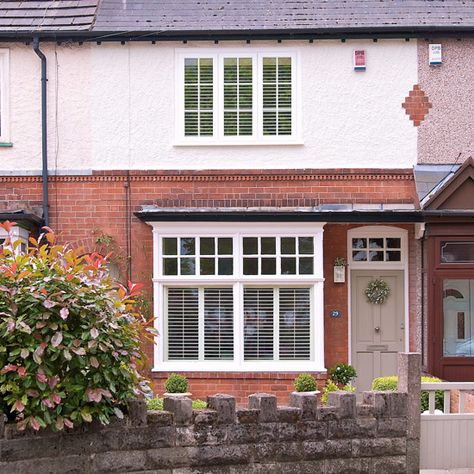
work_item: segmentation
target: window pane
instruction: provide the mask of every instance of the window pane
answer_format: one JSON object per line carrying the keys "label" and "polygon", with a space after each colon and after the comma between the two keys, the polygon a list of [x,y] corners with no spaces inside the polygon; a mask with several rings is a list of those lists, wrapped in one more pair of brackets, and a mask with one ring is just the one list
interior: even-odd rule
{"label": "window pane", "polygon": [[386,244],[387,248],[393,248],[397,249],[401,248],[401,239],[399,238],[387,238],[386,240]]}
{"label": "window pane", "polygon": [[213,74],[213,58],[186,58],[184,62],[184,130],[185,136],[213,136],[213,114],[214,102],[213,97],[214,93]]}
{"label": "window pane", "polygon": [[200,251],[201,255],[214,255],[215,253],[215,240],[213,237],[209,238],[205,238],[201,237],[200,240]]}
{"label": "window pane", "polygon": [[180,238],[180,255],[195,255],[195,238]]}
{"label": "window pane", "polygon": [[198,59],[196,58],[186,58],[184,64],[185,62],[185,83],[188,84],[197,84],[198,82]]}
{"label": "window pane", "polygon": [[464,242],[458,241],[442,241],[441,244],[441,263],[474,263],[474,241],[468,241]]}
{"label": "window pane", "polygon": [[244,258],[243,261],[243,271],[244,275],[257,275],[258,273],[258,258]]}
{"label": "window pane", "polygon": [[355,249],[360,249],[367,248],[367,239],[363,238],[353,238],[352,241],[352,248]]}
{"label": "window pane", "polygon": [[243,251],[244,255],[253,255],[258,254],[258,238],[254,237],[244,237],[243,240]]}
{"label": "window pane", "polygon": [[163,269],[164,275],[177,275],[178,273],[178,269],[177,258],[164,258],[163,261]]}
{"label": "window pane", "polygon": [[166,255],[177,255],[177,239],[175,238],[163,238],[162,243],[163,241],[163,254]]}
{"label": "window pane", "polygon": [[278,114],[278,135],[291,135],[292,131],[291,120],[291,111],[280,111]]}
{"label": "window pane", "polygon": [[185,86],[185,109],[198,109],[198,99],[199,95],[198,92],[198,86],[196,85],[188,85],[190,86]]}
{"label": "window pane", "polygon": [[244,288],[244,360],[269,360],[273,359],[273,346],[274,290],[271,288]]}
{"label": "window pane", "polygon": [[262,237],[261,240],[261,254],[275,254],[276,252],[276,238],[272,237]]}
{"label": "window pane", "polygon": [[232,255],[233,253],[233,242],[232,238],[219,238],[218,241],[218,254],[221,255]]}
{"label": "window pane", "polygon": [[384,245],[384,239],[382,238],[370,238],[369,241],[369,248],[374,249],[383,249]]}
{"label": "window pane", "polygon": [[353,251],[352,253],[352,257],[354,261],[367,261],[367,252],[365,251]]}
{"label": "window pane", "polygon": [[288,237],[284,238],[281,238],[281,253],[284,254],[295,254],[296,252],[296,239],[293,237]]}
{"label": "window pane", "polygon": [[446,279],[443,283],[443,307],[444,327],[443,352],[445,356],[471,357],[474,356],[473,320],[474,320],[474,279]]}
{"label": "window pane", "polygon": [[387,251],[386,254],[386,261],[401,261],[401,252],[399,251]]}
{"label": "window pane", "polygon": [[195,258],[181,258],[180,261],[180,265],[181,275],[195,275]]}
{"label": "window pane", "polygon": [[289,274],[293,275],[296,274],[296,258],[292,257],[282,257],[281,262],[281,273],[284,274]]}
{"label": "window pane", "polygon": [[383,261],[384,259],[384,252],[382,251],[369,251],[369,261]]}
{"label": "window pane", "polygon": [[262,268],[261,269],[261,274],[264,275],[275,275],[276,273],[276,258],[262,258],[261,261]]}
{"label": "window pane", "polygon": [[299,237],[299,253],[302,254],[313,254],[314,252],[314,248],[313,237]]}
{"label": "window pane", "polygon": [[300,257],[299,260],[299,274],[304,275],[309,274],[313,274],[314,272],[314,268],[313,257]]}
{"label": "window pane", "polygon": [[206,360],[223,360],[233,359],[233,292],[232,288],[205,288],[204,293],[204,356]]}
{"label": "window pane", "polygon": [[292,61],[290,57],[279,57],[277,58],[263,58],[263,84],[262,88],[263,102],[263,135],[292,135]]}
{"label": "window pane", "polygon": [[253,93],[252,62],[252,58],[226,58],[224,61],[224,135],[229,136],[235,136],[244,135],[249,136],[253,134]]}
{"label": "window pane", "polygon": [[293,289],[287,288],[281,288],[279,292],[279,354],[281,360],[310,360],[310,290],[306,288]]}
{"label": "window pane", "polygon": [[233,258],[219,258],[218,261],[218,274],[221,275],[232,275],[233,273]]}
{"label": "window pane", "polygon": [[215,273],[215,258],[201,258],[200,261],[200,274],[203,275],[214,275]]}
{"label": "window pane", "polygon": [[263,61],[263,81],[266,82],[276,82],[276,58],[264,58]]}
{"label": "window pane", "polygon": [[168,360],[197,360],[199,356],[199,315],[198,292],[197,288],[169,288],[167,292],[167,328]]}

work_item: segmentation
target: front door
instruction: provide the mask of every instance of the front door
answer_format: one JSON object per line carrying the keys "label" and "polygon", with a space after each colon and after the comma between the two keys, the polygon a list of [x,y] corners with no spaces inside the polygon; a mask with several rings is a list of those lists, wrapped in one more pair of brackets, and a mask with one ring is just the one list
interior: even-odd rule
{"label": "front door", "polygon": [[[370,389],[373,378],[397,374],[397,353],[404,350],[404,341],[405,329],[404,270],[352,270],[351,275],[351,332],[352,364],[356,369],[358,376],[354,384],[358,392]],[[373,304],[367,301],[365,291],[371,280],[381,278],[389,285],[390,293],[384,304]]]}

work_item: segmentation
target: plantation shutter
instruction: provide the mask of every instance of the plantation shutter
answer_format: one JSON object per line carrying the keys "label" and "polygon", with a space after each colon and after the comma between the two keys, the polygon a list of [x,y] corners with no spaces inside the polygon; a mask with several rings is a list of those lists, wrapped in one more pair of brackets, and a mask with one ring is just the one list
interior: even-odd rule
{"label": "plantation shutter", "polygon": [[167,322],[168,344],[168,360],[197,360],[199,357],[199,292],[197,288],[169,288],[167,294]]}
{"label": "plantation shutter", "polygon": [[292,57],[263,57],[263,134],[267,136],[285,136],[292,134],[292,109],[293,105],[292,88]]}
{"label": "plantation shutter", "polygon": [[224,136],[251,136],[253,132],[253,69],[252,58],[224,58]]}
{"label": "plantation shutter", "polygon": [[272,360],[274,352],[273,348],[274,340],[274,290],[271,288],[244,288],[244,360]]}
{"label": "plantation shutter", "polygon": [[204,356],[206,360],[212,360],[233,359],[234,352],[233,349],[234,340],[233,333],[233,288],[204,288]]}
{"label": "plantation shutter", "polygon": [[310,360],[310,292],[309,288],[279,288],[279,354],[280,360]]}
{"label": "plantation shutter", "polygon": [[214,132],[214,114],[213,110],[214,106],[214,65],[213,58],[185,58],[184,63],[184,132],[185,136],[213,136]]}

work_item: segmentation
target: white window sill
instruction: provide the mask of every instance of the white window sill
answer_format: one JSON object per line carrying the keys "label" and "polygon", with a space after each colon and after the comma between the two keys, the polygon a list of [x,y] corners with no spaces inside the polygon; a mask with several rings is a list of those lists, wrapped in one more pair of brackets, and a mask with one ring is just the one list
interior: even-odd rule
{"label": "white window sill", "polygon": [[326,373],[327,369],[313,361],[272,361],[250,362],[239,364],[235,362],[223,361],[197,361],[183,361],[159,362],[152,370],[153,373],[168,372],[266,372],[320,372]]}
{"label": "white window sill", "polygon": [[198,140],[178,140],[173,143],[173,147],[197,147],[195,146],[204,147],[239,146],[278,146],[282,145],[289,146],[300,146],[304,145],[304,141],[297,139],[289,139],[285,140],[279,140],[271,141],[259,140],[239,141],[235,140],[231,141],[221,140],[206,141]]}

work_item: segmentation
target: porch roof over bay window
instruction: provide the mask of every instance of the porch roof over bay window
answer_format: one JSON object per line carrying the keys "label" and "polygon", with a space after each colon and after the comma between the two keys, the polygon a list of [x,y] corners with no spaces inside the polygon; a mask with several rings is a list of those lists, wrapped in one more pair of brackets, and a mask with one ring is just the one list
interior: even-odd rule
{"label": "porch roof over bay window", "polygon": [[135,213],[138,218],[146,222],[174,222],[183,220],[196,222],[201,221],[240,222],[317,222],[362,223],[403,223],[422,222],[423,218],[420,210],[416,209],[413,204],[395,203],[354,204],[350,203],[344,204],[331,204],[327,203],[312,207],[263,207],[247,208],[231,207],[209,208],[182,208],[174,207],[142,206],[141,210]]}

